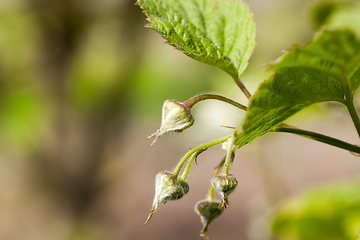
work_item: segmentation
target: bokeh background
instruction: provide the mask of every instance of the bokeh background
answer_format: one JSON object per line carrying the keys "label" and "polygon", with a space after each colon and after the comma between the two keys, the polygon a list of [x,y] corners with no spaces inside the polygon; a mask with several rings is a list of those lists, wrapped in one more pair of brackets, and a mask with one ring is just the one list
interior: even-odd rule
{"label": "bokeh background", "polygon": [[[198,158],[198,165],[193,166],[188,179],[191,190],[181,201],[171,202],[161,207],[148,225],[143,226],[152,203],[155,175],[162,170],[171,170],[182,156],[192,147],[230,133],[230,129],[222,128],[220,125],[239,126],[245,114],[231,106],[215,101],[206,101],[196,106],[193,111],[196,121],[193,127],[180,134],[171,134],[161,137],[153,147],[144,139],[159,128],[162,104],[165,99],[185,100],[199,93],[215,93],[224,95],[246,104],[246,100],[229,76],[217,69],[194,61],[167,45],[155,32],[145,28],[145,17],[132,0],[0,0],[0,240],[81,240],[200,239],[201,222],[193,209],[196,202],[205,198],[213,169],[225,154],[221,147],[210,149]],[[239,185],[230,198],[230,208],[210,225],[210,239],[270,240],[275,239],[341,239],[345,236],[355,240],[360,223],[358,186],[360,159],[348,152],[295,136],[279,133],[270,133],[238,151],[232,172],[239,179]],[[311,11],[316,3],[311,0],[248,0],[257,24],[257,46],[242,79],[252,94],[268,74],[264,65],[273,60],[295,43],[303,44],[310,40],[317,29],[311,20]],[[359,140],[350,118],[343,107],[335,104],[322,104],[311,108],[290,119],[289,123],[358,144]],[[346,221],[331,212],[344,213],[344,203],[351,203],[355,208],[348,210]],[[271,227],[271,222],[284,203],[288,205],[276,224]],[[299,219],[306,214],[312,215],[298,228]],[[278,234],[273,237],[271,228]],[[319,186],[325,194],[316,190]]]}

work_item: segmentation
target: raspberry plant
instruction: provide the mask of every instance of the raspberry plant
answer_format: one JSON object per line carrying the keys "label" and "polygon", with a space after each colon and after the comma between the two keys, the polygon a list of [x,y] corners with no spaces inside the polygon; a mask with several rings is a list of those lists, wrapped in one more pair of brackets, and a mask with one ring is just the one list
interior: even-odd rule
{"label": "raspberry plant", "polygon": [[[222,143],[226,154],[215,169],[207,198],[197,203],[195,208],[204,226],[200,234],[206,238],[208,225],[228,207],[228,196],[237,187],[237,179],[230,173],[231,165],[234,160],[236,150],[268,132],[284,132],[294,134],[360,154],[360,147],[322,134],[298,128],[284,123],[285,120],[309,106],[316,103],[334,101],[343,104],[346,108],[360,137],[360,121],[354,105],[354,94],[360,83],[360,42],[359,33],[360,25],[353,22],[357,18],[359,23],[359,12],[350,14],[342,12],[338,14],[328,14],[326,23],[306,46],[295,46],[272,63],[269,68],[272,73],[258,88],[252,96],[239,78],[248,65],[248,61],[255,46],[255,24],[248,5],[236,0],[138,0],[137,4],[141,7],[148,18],[147,27],[156,31],[165,39],[166,43],[193,59],[219,68],[228,73],[250,102],[244,105],[223,96],[212,94],[202,94],[183,102],[172,100],[166,100],[163,107],[162,120],[160,129],[148,137],[157,140],[160,136],[169,132],[180,132],[193,125],[195,119],[191,114],[191,108],[200,101],[214,99],[226,102],[247,113],[239,128],[235,129],[231,135],[197,146],[184,155],[172,172],[163,171],[156,176],[156,191],[152,209],[145,224],[149,221],[160,204],[183,197],[190,190],[186,178],[192,163],[203,152],[211,147]],[[213,194],[214,188],[222,197],[221,201],[214,200]],[[187,161],[187,163],[181,175],[179,174]]]}

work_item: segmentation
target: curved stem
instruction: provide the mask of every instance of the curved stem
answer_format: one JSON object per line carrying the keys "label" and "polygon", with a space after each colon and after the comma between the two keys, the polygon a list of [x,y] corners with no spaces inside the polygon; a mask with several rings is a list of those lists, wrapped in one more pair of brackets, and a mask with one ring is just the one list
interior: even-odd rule
{"label": "curved stem", "polygon": [[359,136],[360,138],[360,122],[359,117],[356,111],[354,104],[353,93],[350,89],[349,81],[345,73],[344,72],[343,79],[343,84],[345,96],[345,102],[343,102],[347,108],[354,124],[356,129]]}
{"label": "curved stem", "polygon": [[281,132],[292,133],[298,135],[324,143],[349,151],[360,154],[360,147],[345,142],[328,136],[313,132],[305,130],[290,126],[286,124],[281,124],[281,125],[275,128],[274,132]]}
{"label": "curved stem", "polygon": [[245,86],[241,81],[240,78],[233,78],[235,82],[237,85],[245,95],[249,100],[251,96],[251,94],[250,93]]}
{"label": "curved stem", "polygon": [[236,107],[245,111],[247,111],[247,107],[239,103],[228,98],[224,97],[220,95],[212,94],[201,94],[203,95],[199,95],[192,98],[183,103],[184,106],[188,108],[190,108],[194,106],[197,103],[201,101],[209,99],[213,99],[225,102],[230,104]]}
{"label": "curved stem", "polygon": [[360,120],[355,108],[353,100],[353,95],[351,94],[346,100],[346,104],[345,104],[348,110],[354,124],[356,129],[359,136],[360,138]]}
{"label": "curved stem", "polygon": [[176,177],[177,177],[182,167],[188,158],[195,153],[199,151],[203,152],[204,151],[213,146],[221,143],[226,141],[230,136],[227,136],[222,138],[203,144],[198,146],[194,148],[185,154],[183,158],[181,159],[176,167],[173,171],[173,175]]}
{"label": "curved stem", "polygon": [[[225,162],[225,156],[220,163],[215,167],[213,173],[213,177],[219,174],[220,170],[224,164]],[[214,198],[214,188],[211,183],[210,186],[207,198],[209,200],[213,200]]]}
{"label": "curved stem", "polygon": [[179,178],[185,181],[186,178],[189,172],[191,166],[193,162],[198,156],[198,155],[202,153],[202,152],[207,150],[207,147],[206,149],[202,149],[192,154],[187,164],[181,177]]}

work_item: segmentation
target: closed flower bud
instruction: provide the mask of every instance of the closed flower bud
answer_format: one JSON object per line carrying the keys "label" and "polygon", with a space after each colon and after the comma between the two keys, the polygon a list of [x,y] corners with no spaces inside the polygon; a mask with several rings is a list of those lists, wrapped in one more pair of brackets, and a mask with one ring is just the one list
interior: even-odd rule
{"label": "closed flower bud", "polygon": [[220,202],[213,200],[203,200],[198,202],[195,206],[195,212],[200,216],[202,224],[203,224],[203,228],[201,232],[200,236],[204,237],[205,239],[208,238],[207,234],[207,230],[210,223],[216,218],[221,215],[221,213],[225,210],[221,208],[219,208]]}
{"label": "closed flower bud", "polygon": [[174,100],[165,100],[162,110],[162,119],[160,129],[156,132],[148,137],[147,139],[154,137],[156,138],[151,145],[153,145],[160,136],[166,133],[173,132],[180,132],[193,125],[194,119],[190,112],[190,109],[181,103]]}
{"label": "closed flower bud", "polygon": [[215,190],[216,190],[221,194],[222,198],[222,200],[220,206],[222,208],[227,208],[229,207],[228,202],[228,195],[233,192],[238,184],[238,182],[236,178],[231,174],[227,175],[224,174],[215,176],[211,179],[211,183]]}
{"label": "closed flower bud", "polygon": [[179,199],[185,195],[189,190],[189,185],[184,181],[180,179],[177,179],[172,173],[166,171],[162,172],[161,172],[156,175],[155,186],[155,196],[153,202],[153,206],[151,210],[147,220],[144,224],[145,225],[151,218],[155,210],[163,203],[165,204],[168,201],[176,200]]}

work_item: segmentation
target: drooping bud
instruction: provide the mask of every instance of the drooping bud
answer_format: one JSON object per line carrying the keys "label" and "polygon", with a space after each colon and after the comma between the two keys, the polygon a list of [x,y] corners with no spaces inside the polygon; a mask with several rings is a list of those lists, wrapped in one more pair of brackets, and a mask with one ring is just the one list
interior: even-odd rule
{"label": "drooping bud", "polygon": [[209,224],[216,218],[221,215],[221,214],[224,210],[225,209],[219,207],[220,203],[220,202],[213,200],[203,200],[198,202],[195,206],[195,212],[200,216],[202,224],[203,224],[203,228],[201,231],[200,236],[204,237],[204,239],[208,239],[208,235],[207,232]]}
{"label": "drooping bud", "polygon": [[164,171],[157,174],[155,180],[155,196],[153,201],[153,205],[147,220],[144,224],[145,225],[151,218],[156,209],[163,203],[165,204],[168,201],[176,200],[179,199],[185,195],[189,190],[189,185],[184,181],[180,179],[177,179],[172,173],[165,171]]}
{"label": "drooping bud", "polygon": [[211,179],[211,183],[215,190],[216,190],[221,194],[222,198],[220,206],[222,208],[227,208],[229,207],[228,200],[228,195],[233,192],[238,184],[238,182],[236,178],[231,174],[227,175],[223,174],[215,176]]}
{"label": "drooping bud", "polygon": [[151,145],[153,145],[160,136],[166,133],[173,132],[180,132],[193,125],[194,119],[190,112],[190,109],[183,104],[174,100],[166,100],[163,105],[162,112],[162,119],[160,129],[156,132],[145,139],[149,139],[155,136],[155,139]]}

